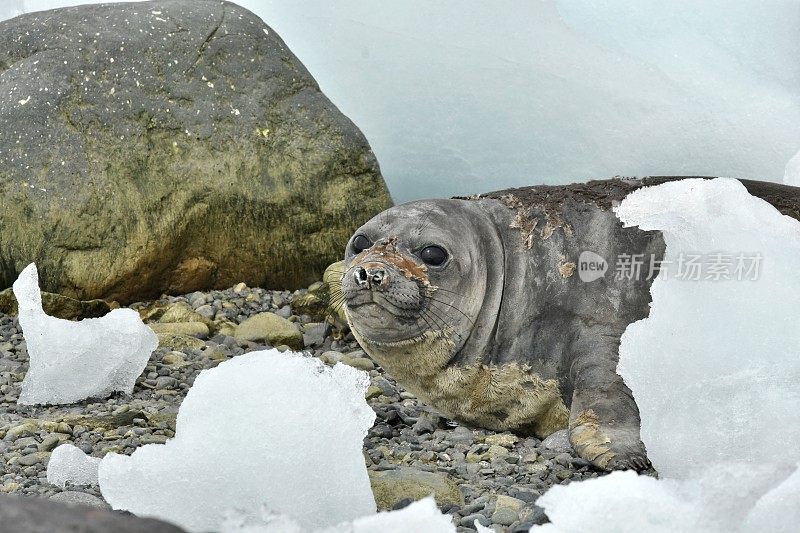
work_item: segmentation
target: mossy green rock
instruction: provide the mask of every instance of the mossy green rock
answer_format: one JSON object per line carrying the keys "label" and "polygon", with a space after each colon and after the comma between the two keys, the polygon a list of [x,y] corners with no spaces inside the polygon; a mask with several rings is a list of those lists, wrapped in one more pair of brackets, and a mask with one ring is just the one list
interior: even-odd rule
{"label": "mossy green rock", "polygon": [[409,498],[415,501],[433,495],[438,505],[442,506],[449,503],[457,505],[463,505],[464,501],[457,484],[450,478],[443,474],[425,471],[410,467],[402,467],[396,470],[372,471],[368,472],[374,497],[379,510],[389,510],[402,500]]}
{"label": "mossy green rock", "polygon": [[294,323],[273,313],[265,312],[254,315],[236,327],[234,334],[236,339],[254,342],[267,342],[273,346],[285,345],[298,350],[302,350],[304,345],[302,333]]}
{"label": "mossy green rock", "polygon": [[[50,316],[70,320],[78,320],[86,318],[95,318],[106,315],[111,309],[108,303],[98,299],[87,301],[81,301],[58,294],[42,292],[42,303],[44,311]],[[0,292],[0,312],[9,315],[16,315],[18,311],[18,303],[12,289],[8,288]]]}
{"label": "mossy green rock", "polygon": [[154,2],[91,5],[23,15],[0,24],[0,288],[8,287],[28,262],[37,262],[42,289],[82,300],[99,298],[127,303],[155,298],[162,294],[230,287],[240,282],[267,288],[301,288],[318,278],[328,264],[340,257],[351,231],[392,203],[375,158],[361,132],[324,95],[313,78],[273,30],[251,12],[230,3],[208,0],[165,0]]}

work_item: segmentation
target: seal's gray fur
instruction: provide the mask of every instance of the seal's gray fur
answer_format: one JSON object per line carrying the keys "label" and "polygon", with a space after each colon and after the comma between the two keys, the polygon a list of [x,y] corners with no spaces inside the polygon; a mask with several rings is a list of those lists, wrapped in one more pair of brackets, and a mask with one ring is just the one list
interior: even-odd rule
{"label": "seal's gray fur", "polygon": [[[599,467],[646,469],[649,465],[639,434],[639,413],[632,394],[616,371],[620,338],[628,325],[649,315],[651,275],[650,260],[658,262],[665,252],[661,233],[623,227],[610,208],[633,190],[671,178],[650,178],[643,180],[618,179],[565,186],[530,187],[448,200],[425,200],[394,207],[370,220],[354,234],[365,236],[375,245],[357,254],[348,244],[342,287],[348,319],[357,338],[372,357],[407,388],[451,417],[481,426],[543,437],[562,427],[569,427],[571,443],[579,454]],[[755,182],[742,182],[786,213],[797,216],[800,196],[795,188]],[[606,275],[592,282],[580,281],[575,264],[583,251],[592,251],[610,262]],[[616,276],[614,270],[616,257],[643,257],[641,276]],[[426,266],[416,254],[433,243],[446,249],[450,258],[441,266]],[[353,275],[365,266],[381,274],[373,286]]]}

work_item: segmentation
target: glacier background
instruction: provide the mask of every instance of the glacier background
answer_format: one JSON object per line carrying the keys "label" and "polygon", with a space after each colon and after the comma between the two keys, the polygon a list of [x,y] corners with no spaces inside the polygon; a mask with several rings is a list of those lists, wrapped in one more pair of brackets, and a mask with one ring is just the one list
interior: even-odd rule
{"label": "glacier background", "polygon": [[[403,0],[379,4],[361,0],[240,0],[236,3],[255,12],[279,33],[320,84],[325,94],[364,131],[376,154],[393,197],[398,203],[425,197],[442,197],[538,183],[556,184],[621,175],[705,175],[783,181],[788,161],[800,150],[800,49],[800,3],[796,0],[744,0],[734,3],[718,0],[659,2],[655,0],[498,0],[489,8],[477,0]],[[88,2],[61,0],[13,0],[0,6],[0,20],[20,13]]]}

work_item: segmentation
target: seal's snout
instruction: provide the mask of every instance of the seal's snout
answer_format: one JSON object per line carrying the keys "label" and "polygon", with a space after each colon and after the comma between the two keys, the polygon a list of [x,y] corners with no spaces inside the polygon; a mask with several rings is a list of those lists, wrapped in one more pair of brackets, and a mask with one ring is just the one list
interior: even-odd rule
{"label": "seal's snout", "polygon": [[385,289],[389,282],[389,276],[384,266],[379,263],[369,263],[359,266],[353,271],[353,276],[357,285],[364,289],[378,288],[379,289]]}

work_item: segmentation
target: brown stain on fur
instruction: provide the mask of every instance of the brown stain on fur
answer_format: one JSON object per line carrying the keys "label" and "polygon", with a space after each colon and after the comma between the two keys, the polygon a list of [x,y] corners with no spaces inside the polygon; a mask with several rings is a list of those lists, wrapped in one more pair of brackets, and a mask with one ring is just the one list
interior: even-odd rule
{"label": "brown stain on fur", "polygon": [[356,326],[352,329],[356,338],[369,355],[400,383],[419,398],[453,419],[499,431],[509,430],[542,438],[568,426],[569,411],[562,400],[558,383],[555,379],[544,380],[529,367],[515,362],[499,365],[447,366],[455,346],[450,338],[452,331],[445,332],[428,330],[419,338],[407,343],[382,344],[368,339],[359,334]]}
{"label": "brown stain on fur", "polygon": [[374,261],[387,263],[395,267],[409,279],[415,280],[426,287],[430,285],[427,270],[427,266],[423,263],[416,261],[407,255],[400,252],[397,248],[397,236],[392,236],[384,242],[378,243],[356,255],[352,261],[352,265],[368,263]]}
{"label": "brown stain on fur", "polygon": [[570,423],[570,440],[577,453],[582,457],[592,462],[605,470],[616,456],[610,447],[611,439],[600,430],[598,415],[591,409],[580,412]]}

